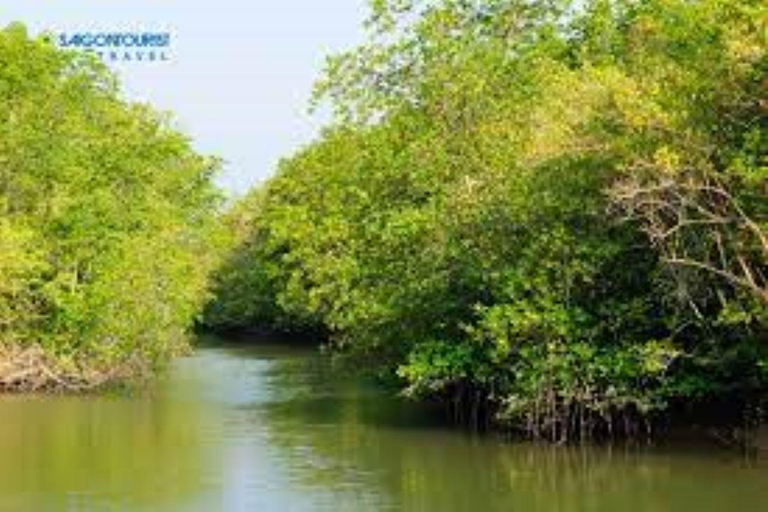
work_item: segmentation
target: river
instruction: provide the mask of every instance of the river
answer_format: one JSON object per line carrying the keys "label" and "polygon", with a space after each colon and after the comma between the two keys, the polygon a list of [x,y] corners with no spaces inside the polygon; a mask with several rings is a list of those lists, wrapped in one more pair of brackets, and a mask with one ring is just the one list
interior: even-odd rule
{"label": "river", "polygon": [[7,396],[0,398],[0,511],[202,511],[408,511],[621,512],[749,511],[768,508],[768,466],[733,453],[683,449],[546,447],[505,441],[492,436],[473,436],[444,425],[439,417],[389,396],[356,378],[345,378],[313,349],[255,340],[199,349],[194,356],[180,359],[151,392],[89,396]]}

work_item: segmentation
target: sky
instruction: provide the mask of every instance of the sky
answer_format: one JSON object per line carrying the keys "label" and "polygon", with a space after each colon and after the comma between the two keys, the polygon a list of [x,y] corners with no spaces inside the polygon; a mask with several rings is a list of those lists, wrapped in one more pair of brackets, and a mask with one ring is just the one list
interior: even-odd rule
{"label": "sky", "polygon": [[0,9],[0,26],[19,20],[34,34],[47,30],[56,33],[133,31],[170,32],[172,39],[168,62],[125,62],[109,63],[119,75],[127,98],[153,104],[156,108],[173,112],[178,127],[192,138],[198,151],[222,157],[226,163],[218,182],[233,195],[240,195],[272,174],[280,158],[289,155],[314,137],[327,116],[308,114],[308,106],[312,84],[321,71],[326,54],[349,48],[362,41],[362,23],[366,13],[366,0],[244,0],[3,0]]}

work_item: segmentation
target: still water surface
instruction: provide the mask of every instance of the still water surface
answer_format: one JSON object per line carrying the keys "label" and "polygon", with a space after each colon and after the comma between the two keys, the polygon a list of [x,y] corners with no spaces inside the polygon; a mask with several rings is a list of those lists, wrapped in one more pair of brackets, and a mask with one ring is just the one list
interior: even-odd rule
{"label": "still water surface", "polygon": [[446,427],[417,408],[403,404],[354,379],[342,379],[312,349],[262,343],[200,349],[195,356],[179,360],[168,377],[150,395],[86,397],[0,397],[0,511],[381,511],[396,510],[438,512],[465,511],[622,512],[715,512],[768,510],[768,465],[749,463],[733,454],[662,450],[545,448],[468,435]]}

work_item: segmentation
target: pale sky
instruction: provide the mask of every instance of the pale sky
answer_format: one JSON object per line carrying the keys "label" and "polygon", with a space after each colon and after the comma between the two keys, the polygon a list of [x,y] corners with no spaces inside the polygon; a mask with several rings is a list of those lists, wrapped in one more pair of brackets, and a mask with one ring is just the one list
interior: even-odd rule
{"label": "pale sky", "polygon": [[22,21],[34,34],[47,29],[56,33],[86,31],[168,31],[173,34],[169,62],[111,64],[121,77],[126,95],[132,99],[150,102],[159,109],[173,111],[179,127],[193,139],[198,151],[223,157],[227,163],[219,182],[226,189],[238,195],[273,173],[277,161],[310,140],[323,122],[322,116],[308,116],[307,107],[312,84],[320,72],[325,54],[353,46],[361,41],[366,0],[61,0],[55,1],[3,0],[0,9],[0,24],[4,26],[13,21]]}

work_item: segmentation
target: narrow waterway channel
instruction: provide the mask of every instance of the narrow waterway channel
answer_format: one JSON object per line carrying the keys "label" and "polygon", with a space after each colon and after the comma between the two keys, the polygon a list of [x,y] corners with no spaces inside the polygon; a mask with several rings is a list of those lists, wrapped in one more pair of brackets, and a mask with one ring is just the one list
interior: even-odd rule
{"label": "narrow waterway channel", "polygon": [[540,447],[466,434],[441,424],[436,418],[352,378],[341,378],[315,350],[254,340],[245,342],[198,349],[194,356],[178,360],[169,375],[151,393],[99,396],[7,396],[0,398],[0,511],[362,511],[399,510],[438,512],[465,511],[716,512],[760,510],[768,503],[768,466],[731,453],[696,450]]}

